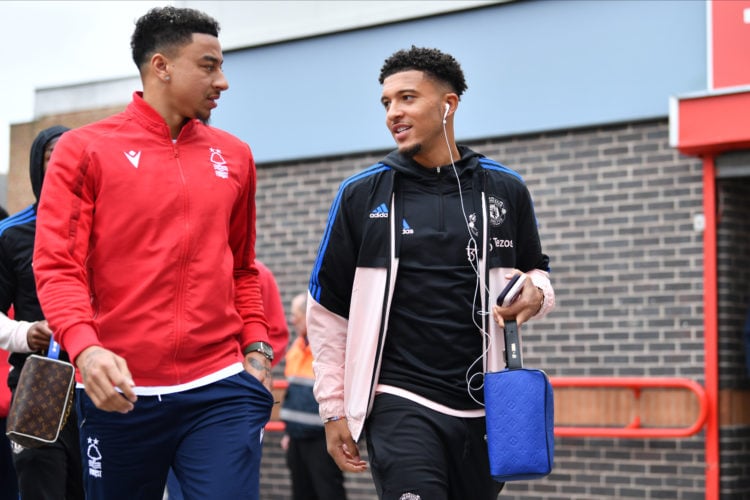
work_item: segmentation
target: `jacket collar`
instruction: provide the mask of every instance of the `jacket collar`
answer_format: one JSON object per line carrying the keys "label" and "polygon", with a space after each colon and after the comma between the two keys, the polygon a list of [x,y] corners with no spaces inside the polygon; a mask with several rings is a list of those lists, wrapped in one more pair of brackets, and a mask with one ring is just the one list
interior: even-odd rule
{"label": "jacket collar", "polygon": [[[171,140],[171,133],[168,125],[162,116],[150,105],[144,100],[142,91],[137,91],[133,93],[133,100],[128,106],[126,110],[135,120],[145,128],[154,134],[160,136],[165,137]],[[197,124],[202,123],[197,119],[190,119],[181,129],[178,139],[186,136],[192,132]]]}

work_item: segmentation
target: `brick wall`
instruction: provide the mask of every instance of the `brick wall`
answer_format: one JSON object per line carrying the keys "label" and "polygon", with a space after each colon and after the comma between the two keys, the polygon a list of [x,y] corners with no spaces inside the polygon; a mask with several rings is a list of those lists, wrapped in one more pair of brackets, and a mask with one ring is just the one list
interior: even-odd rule
{"label": "brick wall", "polygon": [[[703,382],[702,234],[693,227],[693,217],[702,212],[702,167],[700,159],[684,157],[669,147],[667,121],[659,120],[473,142],[468,145],[522,173],[535,201],[544,249],[550,256],[559,307],[546,320],[523,327],[527,365],[546,369],[551,376],[676,376]],[[702,432],[692,438],[673,440],[556,439],[556,468],[547,479],[507,485],[503,498],[582,499],[619,498],[704,498],[704,438]],[[305,289],[332,198],[341,180],[381,159],[385,150],[365,154],[258,166],[258,255],[275,273],[288,314],[291,297]],[[740,330],[750,298],[748,287],[749,252],[748,179],[719,181],[719,261],[721,400],[722,499],[746,498],[750,495],[748,453],[750,446],[749,384]],[[77,116],[56,117],[12,127],[8,206],[12,213],[29,203],[28,148],[36,133],[54,122],[75,126],[118,111],[114,109]],[[264,445],[262,499],[289,499],[289,474],[279,446],[279,433],[269,433]],[[375,499],[371,477],[348,475],[346,481],[350,500]],[[666,417],[679,420],[679,410],[663,404]]]}
{"label": "brick wall", "polygon": [[[547,320],[524,328],[528,363],[545,364],[555,376],[678,376],[696,378],[702,377],[702,233],[693,230],[693,215],[702,212],[701,162],[681,156],[668,146],[666,122],[655,122],[523,137],[469,144],[475,149],[522,173],[534,197],[544,250],[550,255],[559,308]],[[275,272],[286,304],[295,293],[305,289],[330,204],[341,179],[383,157],[381,152],[363,157],[347,157],[327,161],[259,166],[257,255]]]}
{"label": "brick wall", "polygon": [[[668,122],[659,120],[474,142],[468,145],[520,172],[529,186],[535,203],[543,246],[550,257],[558,307],[546,320],[524,327],[526,365],[545,368],[551,376],[656,376],[685,377],[703,383],[702,233],[694,228],[693,217],[702,213],[702,164],[699,159],[682,156],[668,145]],[[543,480],[509,484],[502,498],[704,498],[704,447],[703,432],[692,438],[673,440],[557,439],[555,472]],[[275,272],[286,305],[294,294],[305,289],[329,207],[340,180],[382,158],[384,151],[364,155],[258,166],[258,256]],[[273,439],[268,440],[264,462],[264,478],[268,478],[277,493],[264,492],[263,498],[286,498],[277,486],[287,479],[283,460]],[[722,440],[747,452],[747,430],[739,429],[722,435]],[[369,477],[347,479],[347,487],[362,489],[361,499],[374,498]],[[737,357],[737,338],[722,344],[722,359]],[[746,225],[731,237],[749,239]]]}

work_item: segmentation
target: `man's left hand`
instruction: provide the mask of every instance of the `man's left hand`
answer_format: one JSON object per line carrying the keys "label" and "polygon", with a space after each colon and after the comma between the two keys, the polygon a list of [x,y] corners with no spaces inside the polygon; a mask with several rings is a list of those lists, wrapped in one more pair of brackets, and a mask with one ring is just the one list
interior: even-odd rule
{"label": "man's left hand", "polygon": [[271,363],[261,352],[251,352],[245,356],[243,364],[245,371],[252,375],[257,379],[271,392],[273,383]]}
{"label": "man's left hand", "polygon": [[27,333],[27,343],[30,349],[35,352],[42,351],[46,351],[49,347],[52,330],[50,329],[46,320],[43,320],[32,323]]}
{"label": "man's left hand", "polygon": [[527,321],[539,312],[543,304],[544,296],[542,290],[535,286],[531,279],[526,279],[519,295],[509,306],[505,307],[494,305],[492,309],[493,317],[499,326],[504,329],[504,319],[515,319],[519,326]]}

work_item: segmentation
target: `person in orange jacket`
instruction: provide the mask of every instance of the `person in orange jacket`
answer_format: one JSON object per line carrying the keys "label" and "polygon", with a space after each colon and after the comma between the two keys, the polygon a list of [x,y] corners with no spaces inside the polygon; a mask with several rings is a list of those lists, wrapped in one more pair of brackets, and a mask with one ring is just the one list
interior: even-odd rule
{"label": "person in orange jacket", "polygon": [[293,326],[298,335],[286,354],[285,376],[289,384],[280,413],[280,418],[285,422],[286,434],[282,440],[282,446],[286,452],[286,457],[292,480],[292,499],[299,500],[347,499],[343,474],[327,451],[324,424],[319,415],[318,405],[313,394],[314,375],[312,366],[313,356],[307,339],[306,316],[306,308],[307,294],[303,293],[295,296],[292,301],[291,308]]}

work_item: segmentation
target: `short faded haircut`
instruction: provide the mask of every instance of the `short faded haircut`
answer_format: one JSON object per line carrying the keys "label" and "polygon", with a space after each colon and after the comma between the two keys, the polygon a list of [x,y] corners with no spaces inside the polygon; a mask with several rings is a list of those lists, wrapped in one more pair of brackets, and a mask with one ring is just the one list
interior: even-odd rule
{"label": "short faded haircut", "polygon": [[152,9],[136,21],[136,26],[131,38],[132,57],[139,70],[146,64],[156,52],[163,52],[167,53],[191,42],[194,33],[206,34],[218,37],[220,29],[219,23],[210,16],[198,10],[187,8],[178,8],[171,6],[166,6]]}
{"label": "short faded haircut", "polygon": [[386,59],[380,71],[379,82],[382,85],[387,77],[400,72],[412,70],[422,71],[432,78],[447,85],[451,90],[460,97],[468,88],[460,65],[454,57],[433,48],[421,48],[413,45],[409,50],[403,49],[396,52]]}

